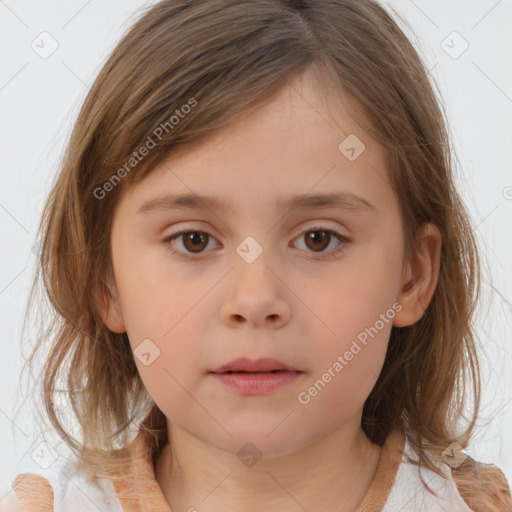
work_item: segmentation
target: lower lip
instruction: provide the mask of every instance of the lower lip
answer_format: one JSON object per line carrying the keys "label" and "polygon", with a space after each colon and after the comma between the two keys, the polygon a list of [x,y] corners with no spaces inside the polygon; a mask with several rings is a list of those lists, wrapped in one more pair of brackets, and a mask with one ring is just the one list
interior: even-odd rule
{"label": "lower lip", "polygon": [[210,373],[217,379],[231,388],[244,395],[264,395],[276,390],[296,380],[302,373],[298,371],[277,371],[279,372],[267,373]]}

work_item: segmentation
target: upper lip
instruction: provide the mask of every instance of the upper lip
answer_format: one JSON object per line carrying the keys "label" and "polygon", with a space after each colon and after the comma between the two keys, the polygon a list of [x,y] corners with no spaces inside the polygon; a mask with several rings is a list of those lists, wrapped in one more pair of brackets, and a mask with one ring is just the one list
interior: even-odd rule
{"label": "upper lip", "polygon": [[237,372],[235,371],[256,372],[268,372],[276,370],[301,371],[296,368],[285,364],[277,360],[270,358],[251,359],[245,358],[238,358],[213,370],[212,373],[224,373],[230,371]]}

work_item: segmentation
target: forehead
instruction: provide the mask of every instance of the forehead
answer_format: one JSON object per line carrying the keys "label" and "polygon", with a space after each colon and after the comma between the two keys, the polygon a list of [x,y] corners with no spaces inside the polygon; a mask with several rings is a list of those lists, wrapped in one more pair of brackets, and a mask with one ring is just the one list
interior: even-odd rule
{"label": "forehead", "polygon": [[[272,197],[272,204],[283,207],[304,206],[308,199],[310,205],[337,201],[348,206],[372,209],[373,201],[356,193],[364,184],[376,187],[390,186],[387,174],[384,149],[364,132],[352,113],[358,111],[354,103],[344,98],[322,95],[323,88],[304,75],[291,83],[271,99],[246,116],[213,134],[201,144],[180,147],[151,170],[142,182],[137,183],[137,212],[165,205],[196,207],[206,206],[232,213],[239,208],[249,194]],[[319,197],[331,192],[329,199]],[[201,195],[205,202],[193,197]]]}

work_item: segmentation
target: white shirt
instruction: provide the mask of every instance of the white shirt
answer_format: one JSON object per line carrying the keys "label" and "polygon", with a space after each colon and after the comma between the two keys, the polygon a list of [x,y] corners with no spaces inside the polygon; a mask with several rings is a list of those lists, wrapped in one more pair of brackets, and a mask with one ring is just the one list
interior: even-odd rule
{"label": "white shirt", "polygon": [[[366,495],[356,512],[473,512],[462,498],[452,477],[450,467],[445,463],[431,459],[447,478],[443,478],[427,468],[420,468],[411,461],[418,460],[408,440],[401,433],[394,431],[388,437],[384,446],[377,470]],[[122,501],[116,494],[116,488],[111,480],[97,478],[93,484],[88,482],[76,463],[71,460],[54,463],[50,469],[37,473],[47,479],[54,492],[54,512],[99,512],[124,512]],[[134,489],[142,511],[172,512],[167,504],[154,476],[153,464],[144,450],[143,442],[137,438],[130,445],[135,461],[133,468],[137,468],[130,476],[130,482],[136,482]],[[150,485],[142,485],[134,475],[141,475],[149,478]],[[420,473],[428,486],[437,496],[429,492],[420,479]],[[22,495],[25,491],[20,488],[17,494]]]}

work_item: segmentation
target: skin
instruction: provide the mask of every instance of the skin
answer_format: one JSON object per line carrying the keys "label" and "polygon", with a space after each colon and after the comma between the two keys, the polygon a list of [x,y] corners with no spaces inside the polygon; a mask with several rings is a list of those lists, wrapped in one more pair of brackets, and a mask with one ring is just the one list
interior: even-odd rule
{"label": "skin", "polygon": [[[98,300],[98,307],[111,331],[127,333],[133,351],[146,338],[159,348],[160,354],[148,367],[134,357],[145,387],[167,419],[170,441],[155,462],[155,476],[173,511],[198,510],[206,512],[236,509],[246,511],[353,511],[361,501],[375,473],[381,449],[369,441],[360,426],[363,405],[381,371],[392,326],[402,327],[418,321],[431,299],[438,277],[441,235],[433,225],[425,224],[409,262],[404,260],[402,224],[398,200],[389,183],[383,147],[361,130],[348,112],[348,104],[322,94],[310,75],[304,74],[268,104],[209,139],[199,150],[179,152],[155,168],[143,181],[126,188],[116,208],[112,226],[111,249],[115,281],[111,294]],[[304,371],[296,381],[265,396],[240,396],[207,374],[220,365],[239,357],[272,357]],[[274,201],[277,195],[348,191],[372,202],[378,213],[356,213],[339,209],[275,210]],[[403,307],[306,406],[299,403],[297,396],[319,379],[365,328],[372,326],[395,303]],[[136,214],[142,203],[163,192],[207,194],[232,199],[235,213],[209,210],[162,210]],[[349,161],[337,147],[352,132],[367,146],[357,160]],[[306,233],[320,229],[333,229],[348,239],[341,252],[329,257],[341,244],[336,238],[322,238],[317,245],[307,243]],[[248,235],[254,238],[264,251],[249,264],[235,250]],[[186,244],[184,236],[165,243],[166,237],[185,229],[210,235],[202,245]],[[236,454],[248,441],[257,447],[262,457],[251,467],[244,465]],[[196,259],[188,261],[168,251],[169,246]]]}

